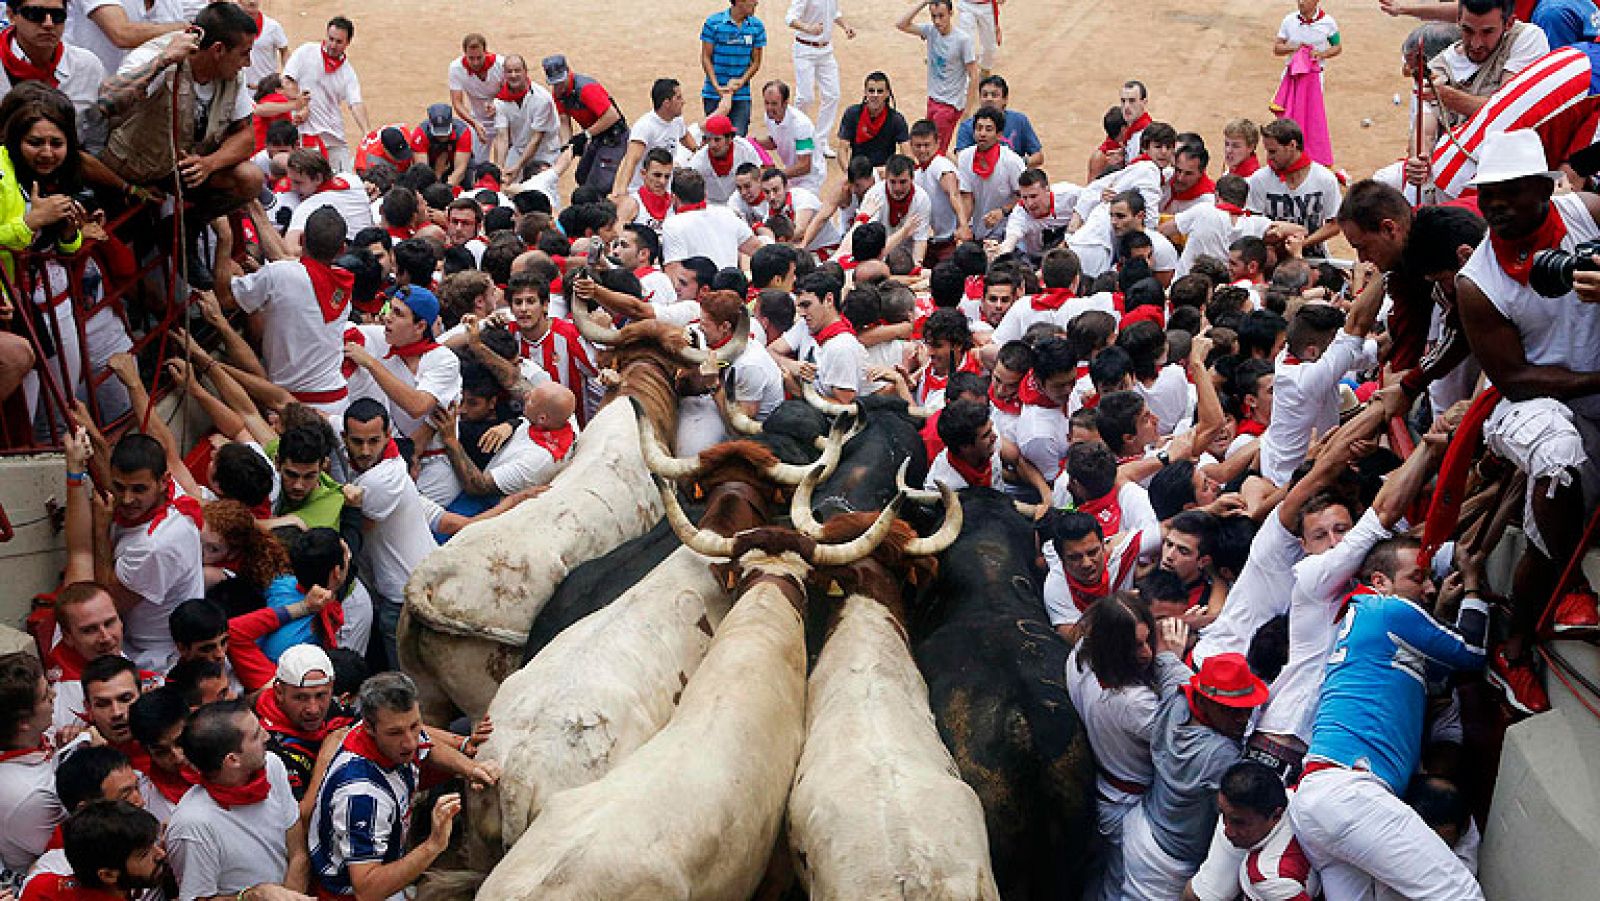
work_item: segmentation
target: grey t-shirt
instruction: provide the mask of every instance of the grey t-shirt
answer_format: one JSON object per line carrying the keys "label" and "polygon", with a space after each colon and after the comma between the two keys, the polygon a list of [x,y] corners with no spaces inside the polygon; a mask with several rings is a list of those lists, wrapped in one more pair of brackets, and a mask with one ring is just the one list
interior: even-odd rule
{"label": "grey t-shirt", "polygon": [[1182,686],[1188,677],[1187,667],[1176,666],[1159,669],[1161,701],[1156,714],[1151,747],[1155,771],[1154,782],[1142,802],[1155,841],[1168,855],[1198,866],[1206,858],[1218,815],[1216,798],[1222,776],[1229,767],[1241,759],[1241,743],[1193,720]]}
{"label": "grey t-shirt", "polygon": [[921,23],[919,32],[927,44],[927,94],[929,98],[960,109],[965,107],[969,87],[966,66],[978,59],[972,37],[960,27],[954,27],[949,35],[942,35],[932,23]]}

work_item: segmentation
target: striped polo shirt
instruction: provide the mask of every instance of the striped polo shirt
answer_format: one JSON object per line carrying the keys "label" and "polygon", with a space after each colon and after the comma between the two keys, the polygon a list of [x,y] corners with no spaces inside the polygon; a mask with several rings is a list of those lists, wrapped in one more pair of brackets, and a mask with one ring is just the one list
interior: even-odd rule
{"label": "striped polo shirt", "polygon": [[[756,16],[749,16],[741,23],[734,22],[727,10],[707,16],[699,39],[713,48],[712,62],[716,80],[715,86],[709,78],[705,81],[702,92],[703,98],[714,99],[718,96],[716,88],[742,75],[749,68],[755,48],[765,48],[767,41],[765,26]],[[734,95],[734,100],[751,100],[750,85],[744,84]]]}
{"label": "striped polo shirt", "polygon": [[[355,896],[348,869],[350,863],[392,863],[405,855],[413,794],[417,786],[419,770],[415,762],[391,769],[351,750],[347,743],[332,759],[320,789],[308,828],[310,862],[316,881],[326,894]],[[424,758],[427,746],[427,732],[422,733],[424,748],[418,751],[418,761]]]}

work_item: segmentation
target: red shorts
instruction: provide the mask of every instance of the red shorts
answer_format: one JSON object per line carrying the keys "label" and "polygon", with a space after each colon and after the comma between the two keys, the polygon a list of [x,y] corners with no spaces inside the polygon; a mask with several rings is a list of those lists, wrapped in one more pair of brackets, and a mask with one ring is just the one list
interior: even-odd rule
{"label": "red shorts", "polygon": [[960,122],[961,110],[948,104],[929,98],[926,106],[927,118],[933,122],[937,129],[940,155],[946,153]]}

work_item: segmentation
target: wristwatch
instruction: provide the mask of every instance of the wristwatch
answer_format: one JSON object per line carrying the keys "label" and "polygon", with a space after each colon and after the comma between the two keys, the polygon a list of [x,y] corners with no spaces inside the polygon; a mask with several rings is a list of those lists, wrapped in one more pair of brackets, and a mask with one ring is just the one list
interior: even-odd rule
{"label": "wristwatch", "polygon": [[1157,451],[1155,455],[1157,460],[1164,466],[1169,465],[1170,463],[1170,456],[1166,449],[1163,448]]}

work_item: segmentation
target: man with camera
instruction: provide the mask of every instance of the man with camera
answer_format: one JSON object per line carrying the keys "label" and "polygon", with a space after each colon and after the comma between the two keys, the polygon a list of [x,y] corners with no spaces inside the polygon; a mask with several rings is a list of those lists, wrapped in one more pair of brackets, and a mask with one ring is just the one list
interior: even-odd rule
{"label": "man with camera", "polygon": [[[1527,475],[1524,527],[1531,546],[1519,564],[1512,593],[1515,604],[1506,641],[1490,659],[1488,675],[1518,710],[1531,714],[1549,707],[1532,663],[1532,634],[1554,583],[1579,541],[1587,517],[1575,515],[1600,488],[1600,471],[1593,462],[1600,451],[1600,255],[1600,196],[1584,192],[1552,196],[1559,173],[1550,170],[1537,132],[1524,130],[1491,135],[1483,144],[1478,172],[1473,182],[1490,235],[1464,264],[1457,280],[1457,302],[1468,339],[1500,399],[1482,426],[1487,448]],[[1596,624],[1592,601],[1586,610],[1567,611],[1568,626]]]}

